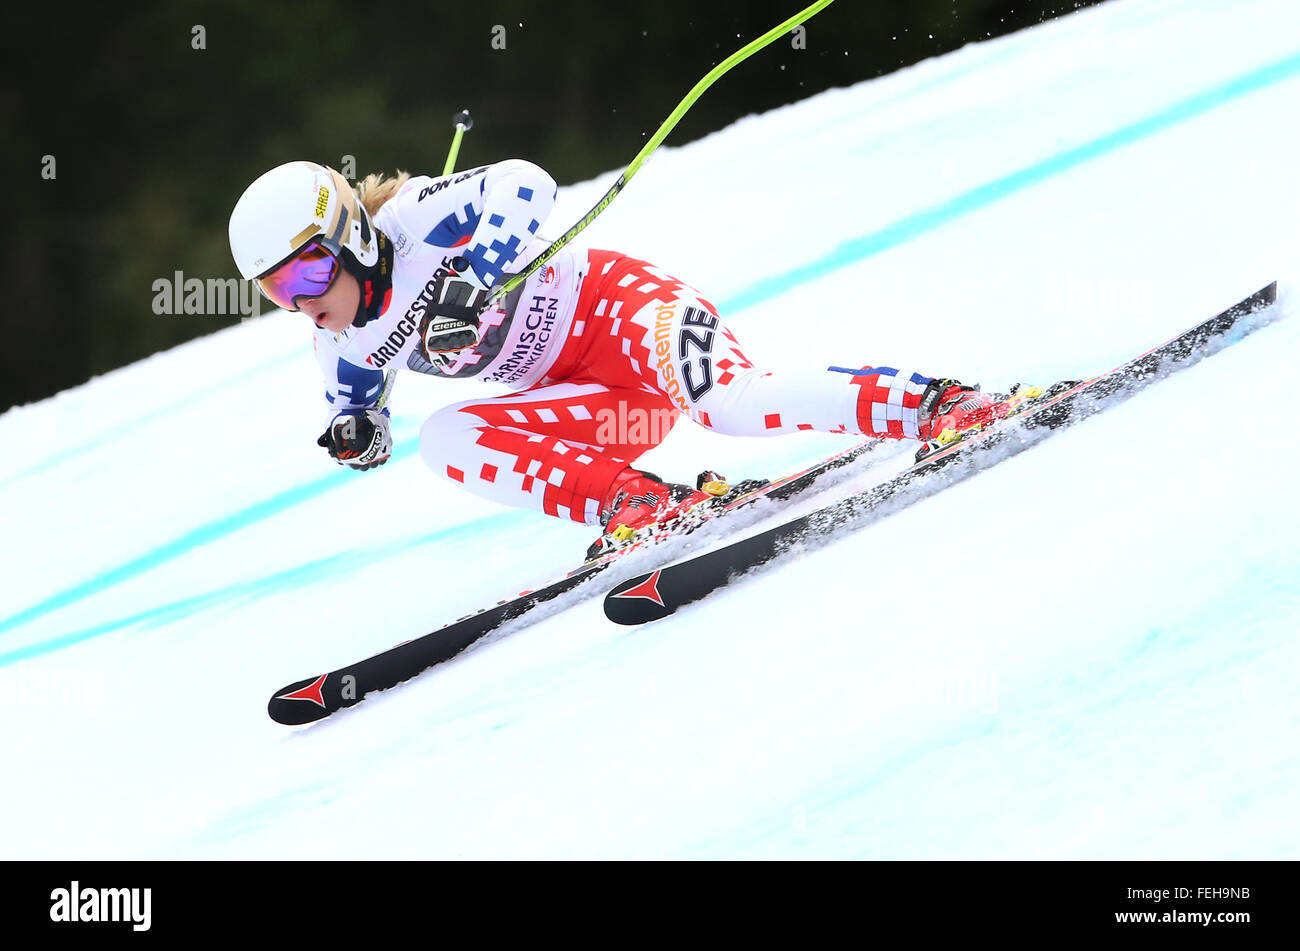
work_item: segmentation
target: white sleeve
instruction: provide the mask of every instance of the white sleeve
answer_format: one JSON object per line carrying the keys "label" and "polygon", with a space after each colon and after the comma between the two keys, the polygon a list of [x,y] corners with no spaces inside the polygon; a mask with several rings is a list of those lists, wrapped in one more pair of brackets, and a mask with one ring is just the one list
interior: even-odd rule
{"label": "white sleeve", "polygon": [[373,407],[385,396],[392,382],[392,372],[386,378],[383,371],[356,366],[339,356],[332,342],[330,331],[318,330],[314,334],[315,354],[325,380],[325,398],[328,409],[328,421],[342,414],[357,415],[365,409]]}
{"label": "white sleeve", "polygon": [[466,258],[471,268],[462,276],[486,290],[497,284],[512,265],[522,266],[527,262],[518,258],[553,210],[558,191],[555,180],[537,165],[524,160],[513,159],[444,177],[412,179],[393,201],[393,211],[403,229],[415,239]]}

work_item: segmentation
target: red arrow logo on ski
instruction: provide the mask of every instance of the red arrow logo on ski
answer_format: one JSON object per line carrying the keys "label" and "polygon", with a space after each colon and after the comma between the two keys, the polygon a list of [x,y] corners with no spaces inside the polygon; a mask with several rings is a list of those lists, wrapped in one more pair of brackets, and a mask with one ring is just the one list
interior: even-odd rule
{"label": "red arrow logo on ski", "polygon": [[642,598],[650,600],[662,606],[666,606],[657,588],[662,569],[654,571],[643,583],[622,592],[610,596],[617,598]]}
{"label": "red arrow logo on ski", "polygon": [[294,700],[308,700],[325,709],[325,705],[321,689],[328,675],[321,675],[316,681],[295,691],[279,695],[275,699]]}

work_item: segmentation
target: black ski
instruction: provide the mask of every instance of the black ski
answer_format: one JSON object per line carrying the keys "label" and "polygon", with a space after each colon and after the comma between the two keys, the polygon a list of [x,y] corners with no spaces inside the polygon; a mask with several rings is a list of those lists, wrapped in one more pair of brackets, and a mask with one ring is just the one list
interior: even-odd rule
{"label": "black ski", "polygon": [[[1023,450],[1048,433],[1120,401],[1161,374],[1188,365],[1257,328],[1242,318],[1276,301],[1276,281],[1227,310],[1106,374],[1053,392],[1020,414],[928,455],[897,476],[833,504],[738,541],[619,583],[605,596],[604,609],[608,618],[620,624],[638,624],[662,618],[728,584],[734,577],[772,561],[799,545],[849,529],[861,528]],[[942,480],[930,477],[944,469]]]}
{"label": "black ski", "polygon": [[[268,702],[268,715],[280,724],[297,725],[323,719],[338,710],[356,704],[370,692],[390,688],[454,656],[505,623],[521,617],[537,607],[585,584],[628,554],[673,536],[665,533],[578,567],[540,588],[525,592],[447,625],[442,628],[335,671],[292,683],[276,692]],[[811,486],[826,473],[844,466],[870,451],[879,441],[869,439],[797,473],[726,502],[701,524],[705,524],[759,498],[789,499]]]}

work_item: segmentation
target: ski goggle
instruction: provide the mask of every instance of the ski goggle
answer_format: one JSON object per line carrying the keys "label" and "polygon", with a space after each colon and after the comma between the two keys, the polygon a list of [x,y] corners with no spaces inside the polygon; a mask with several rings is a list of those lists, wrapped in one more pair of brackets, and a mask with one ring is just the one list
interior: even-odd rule
{"label": "ski goggle", "polygon": [[263,294],[276,305],[288,311],[297,311],[296,299],[300,297],[314,298],[326,294],[342,269],[339,260],[317,241],[313,241],[289,259],[258,279],[256,283]]}

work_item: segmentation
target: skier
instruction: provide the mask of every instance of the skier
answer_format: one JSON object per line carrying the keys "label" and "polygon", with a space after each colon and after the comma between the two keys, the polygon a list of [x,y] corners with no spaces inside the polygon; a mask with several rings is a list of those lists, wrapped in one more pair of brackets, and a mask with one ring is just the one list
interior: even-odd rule
{"label": "skier", "polygon": [[611,250],[564,248],[511,293],[479,313],[493,292],[551,243],[538,234],[554,206],[558,186],[543,168],[513,159],[441,177],[371,176],[354,188],[334,169],[301,160],[280,166],[255,179],[238,201],[230,218],[230,242],[237,267],[277,306],[312,318],[316,355],[325,378],[329,423],[318,441],[339,463],[365,470],[385,463],[392,449],[387,402],[394,369],[404,367],[435,376],[504,383],[514,394],[455,403],[430,415],[420,433],[420,456],[434,472],[485,498],[604,528],[588,556],[615,550],[648,526],[669,524],[729,488],[715,473],[703,473],[693,489],[634,468],[636,458],[660,443],[679,416],[727,435],[774,435],[805,430],[941,442],[1007,414],[1013,402],[950,380],[887,367],[829,368],[812,373],[762,369],[751,364],[711,303],[693,288],[645,261]]}

